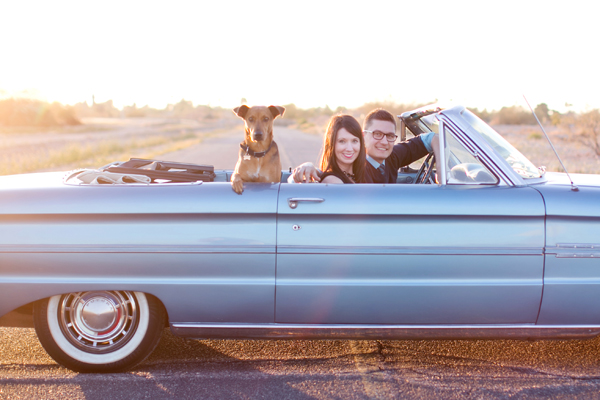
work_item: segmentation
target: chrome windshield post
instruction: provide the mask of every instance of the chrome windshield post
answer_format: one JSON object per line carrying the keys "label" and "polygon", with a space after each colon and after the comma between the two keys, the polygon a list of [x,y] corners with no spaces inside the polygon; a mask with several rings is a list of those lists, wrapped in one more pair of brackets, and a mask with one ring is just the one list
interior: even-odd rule
{"label": "chrome windshield post", "polygon": [[445,124],[443,119],[439,118],[439,131],[438,135],[439,145],[439,152],[440,160],[436,160],[436,166],[439,184],[443,186],[447,184],[446,166],[445,143]]}
{"label": "chrome windshield post", "polygon": [[402,142],[406,141],[406,125],[403,119],[399,116],[398,117],[400,120],[400,139]]}

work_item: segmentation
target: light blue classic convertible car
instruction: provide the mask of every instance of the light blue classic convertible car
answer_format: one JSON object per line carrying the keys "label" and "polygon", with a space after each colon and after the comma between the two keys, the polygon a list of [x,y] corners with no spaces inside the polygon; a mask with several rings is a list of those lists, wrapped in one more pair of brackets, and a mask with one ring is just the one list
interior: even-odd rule
{"label": "light blue classic convertible car", "polygon": [[101,372],[130,369],[152,353],[166,325],[176,335],[189,338],[360,339],[503,338],[585,338],[600,335],[600,178],[592,175],[573,175],[573,184],[563,173],[546,173],[536,167],[492,129],[464,107],[424,108],[400,115],[402,133],[439,132],[441,161],[426,160],[419,172],[401,171],[398,181],[417,183],[397,185],[247,184],[243,196],[231,191],[230,171],[214,171],[207,166],[134,159],[92,171],[0,176],[0,315],[5,323],[18,313],[32,313],[37,334],[45,349],[56,361],[76,371]]}

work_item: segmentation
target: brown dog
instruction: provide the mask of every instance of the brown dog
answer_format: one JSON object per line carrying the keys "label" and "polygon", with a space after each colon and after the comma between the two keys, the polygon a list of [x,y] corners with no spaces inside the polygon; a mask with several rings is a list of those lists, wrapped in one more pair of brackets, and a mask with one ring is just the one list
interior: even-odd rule
{"label": "brown dog", "polygon": [[273,140],[273,122],[276,117],[284,114],[285,108],[280,106],[258,106],[250,107],[243,105],[232,109],[234,113],[245,121],[245,139],[240,145],[239,158],[231,178],[232,189],[240,195],[243,191],[243,182],[280,182],[281,176],[281,164],[277,145]]}

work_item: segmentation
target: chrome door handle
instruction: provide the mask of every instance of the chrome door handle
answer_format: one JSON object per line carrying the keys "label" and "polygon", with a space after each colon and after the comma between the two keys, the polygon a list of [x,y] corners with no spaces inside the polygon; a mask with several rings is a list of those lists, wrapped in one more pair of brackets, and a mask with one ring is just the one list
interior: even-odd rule
{"label": "chrome door handle", "polygon": [[324,201],[326,199],[318,198],[288,198],[288,203],[289,207],[293,209],[297,208],[299,202],[305,202],[320,203]]}

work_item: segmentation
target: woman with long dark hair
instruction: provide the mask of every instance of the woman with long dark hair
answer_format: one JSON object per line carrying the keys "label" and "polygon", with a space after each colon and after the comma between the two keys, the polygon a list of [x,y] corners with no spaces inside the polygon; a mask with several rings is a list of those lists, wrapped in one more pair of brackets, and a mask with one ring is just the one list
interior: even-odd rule
{"label": "woman with long dark hair", "polygon": [[330,121],[325,135],[320,164],[320,168],[323,173],[321,176],[321,183],[363,183],[366,158],[366,154],[363,135],[361,126],[355,118],[349,115],[335,115]]}

